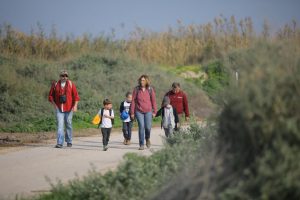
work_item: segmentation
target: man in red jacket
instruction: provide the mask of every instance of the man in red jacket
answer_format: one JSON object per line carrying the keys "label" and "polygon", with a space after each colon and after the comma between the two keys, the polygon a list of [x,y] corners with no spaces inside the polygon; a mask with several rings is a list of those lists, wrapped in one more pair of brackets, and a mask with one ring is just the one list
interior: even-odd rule
{"label": "man in red jacket", "polygon": [[[180,83],[174,82],[172,85],[172,90],[168,91],[165,96],[168,96],[170,100],[170,104],[175,108],[179,116],[179,120],[183,115],[184,112],[186,122],[188,119],[189,121],[189,115],[190,117],[189,110],[187,96],[181,89],[180,87]],[[177,129],[178,127],[174,128]]]}
{"label": "man in red jacket", "polygon": [[64,141],[64,125],[66,126],[66,130],[65,139],[68,147],[72,147],[72,121],[73,111],[76,112],[77,110],[77,105],[80,98],[77,91],[75,84],[68,80],[68,73],[66,70],[62,70],[60,74],[60,79],[58,82],[54,82],[50,90],[48,100],[52,103],[54,107],[56,112],[57,124],[57,143],[56,148],[62,148]]}

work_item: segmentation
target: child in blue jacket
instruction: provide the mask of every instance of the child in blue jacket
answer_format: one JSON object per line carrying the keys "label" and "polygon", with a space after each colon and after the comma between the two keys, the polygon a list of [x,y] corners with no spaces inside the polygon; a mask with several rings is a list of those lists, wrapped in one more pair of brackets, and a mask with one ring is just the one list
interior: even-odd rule
{"label": "child in blue jacket", "polygon": [[132,94],[131,92],[127,92],[125,96],[126,98],[125,100],[121,102],[120,107],[120,117],[123,122],[122,127],[123,134],[124,138],[124,140],[123,144],[126,145],[130,145],[131,138],[132,128],[133,123],[130,117],[130,116],[129,112],[132,99]]}

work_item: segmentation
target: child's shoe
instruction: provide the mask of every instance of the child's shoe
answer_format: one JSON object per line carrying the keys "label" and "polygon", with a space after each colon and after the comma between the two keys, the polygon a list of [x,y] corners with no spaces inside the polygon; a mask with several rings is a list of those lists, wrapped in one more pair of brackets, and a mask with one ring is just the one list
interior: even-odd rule
{"label": "child's shoe", "polygon": [[123,144],[126,145],[127,145],[127,140],[125,138]]}
{"label": "child's shoe", "polygon": [[128,139],[126,144],[129,145],[131,144],[131,141],[129,140]]}
{"label": "child's shoe", "polygon": [[107,151],[108,149],[107,145],[105,146],[103,146],[103,151]]}

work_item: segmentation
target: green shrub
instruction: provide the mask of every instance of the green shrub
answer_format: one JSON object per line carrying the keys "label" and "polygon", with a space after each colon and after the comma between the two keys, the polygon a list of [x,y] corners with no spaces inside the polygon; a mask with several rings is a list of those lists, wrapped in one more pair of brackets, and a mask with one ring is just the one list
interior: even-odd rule
{"label": "green shrub", "polygon": [[[224,63],[232,69],[238,69],[241,75],[238,84],[232,83],[222,95],[223,108],[218,117],[216,143],[203,154],[202,149],[196,152],[200,156],[192,161],[186,162],[186,166],[194,166],[182,171],[164,187],[160,189],[152,199],[176,200],[183,199],[224,199],[228,200],[235,199],[299,199],[300,173],[299,169],[300,165],[299,159],[300,145],[300,126],[299,103],[300,95],[299,91],[300,79],[300,52],[296,50],[295,45],[287,43],[274,45],[263,42],[256,45],[251,49],[233,53],[228,56],[234,60]],[[173,143],[174,138],[169,142]]]}
{"label": "green shrub", "polygon": [[225,199],[296,199],[300,198],[300,192],[296,188],[300,187],[299,158],[300,144],[300,106],[299,102],[300,96],[299,90],[300,80],[300,54],[283,46],[272,46],[268,44],[260,44],[257,48],[244,52],[240,54],[241,60],[237,60],[237,63],[247,60],[255,60],[255,64],[245,67],[242,74],[243,78],[240,81],[238,87],[233,88],[227,97],[225,106],[220,116],[220,140],[228,149],[229,154],[226,167],[230,168],[234,172],[233,177],[224,190],[221,197]]}
{"label": "green shrub", "polygon": [[203,90],[207,92],[211,98],[215,98],[216,95],[229,85],[229,73],[228,69],[224,66],[223,61],[215,61],[203,67],[204,72],[208,75],[208,79],[203,82],[202,85]]}

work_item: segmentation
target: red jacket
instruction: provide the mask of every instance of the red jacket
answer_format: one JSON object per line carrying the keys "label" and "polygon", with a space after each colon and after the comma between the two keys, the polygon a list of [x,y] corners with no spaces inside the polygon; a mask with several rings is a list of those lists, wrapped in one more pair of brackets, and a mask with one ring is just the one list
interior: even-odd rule
{"label": "red jacket", "polygon": [[[57,83],[53,83],[53,84],[49,92],[48,100],[51,102],[53,102],[54,101],[57,106],[60,110],[62,112],[70,112],[74,106],[75,102],[80,100],[75,84],[73,83],[69,80],[68,79],[64,88],[61,88],[61,83],[60,79]],[[59,99],[60,95],[63,95],[66,94],[66,102],[62,104],[60,103]]]}
{"label": "red jacket", "polygon": [[[142,113],[153,112],[151,113],[156,114],[157,110],[155,92],[153,88],[152,88],[149,92],[149,89],[145,89],[145,91],[144,91],[138,87],[137,87],[133,90],[132,97],[133,100],[132,100],[130,108],[130,113],[133,114],[136,112],[134,111],[138,111]],[[150,96],[150,92],[151,90],[151,99]]]}
{"label": "red jacket", "polygon": [[168,96],[170,99],[170,103],[176,110],[178,114],[182,114],[185,113],[185,117],[189,117],[189,110],[187,98],[186,94],[182,91],[177,92],[179,93],[174,93],[171,89],[171,91],[167,92],[165,96]]}

